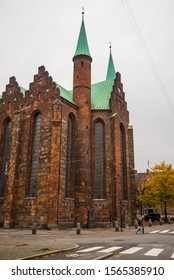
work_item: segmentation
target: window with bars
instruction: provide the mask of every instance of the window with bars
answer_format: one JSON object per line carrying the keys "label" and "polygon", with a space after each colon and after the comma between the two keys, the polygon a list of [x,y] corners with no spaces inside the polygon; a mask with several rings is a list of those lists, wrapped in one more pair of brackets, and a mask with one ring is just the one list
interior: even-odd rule
{"label": "window with bars", "polygon": [[33,197],[36,196],[38,180],[38,176],[39,158],[39,153],[41,128],[41,115],[38,111],[35,116],[34,118],[33,129],[32,149],[31,162],[30,181],[30,186],[29,195]]}
{"label": "window with bars", "polygon": [[73,120],[71,115],[69,115],[68,118],[67,135],[67,143],[66,160],[66,192],[65,194],[67,198],[70,198],[72,195],[71,189],[72,175],[72,168],[73,162],[72,164],[73,152]]}
{"label": "window with bars", "polygon": [[2,158],[1,174],[0,179],[0,196],[3,197],[4,197],[5,191],[7,180],[8,167],[8,163],[10,151],[10,144],[11,136],[12,122],[9,120],[6,124],[5,128],[4,137],[3,153]]}
{"label": "window with bars", "polygon": [[95,144],[94,153],[95,161],[94,170],[95,168],[94,177],[94,197],[100,199],[104,197],[104,126],[102,122],[101,121],[97,121],[95,125]]}

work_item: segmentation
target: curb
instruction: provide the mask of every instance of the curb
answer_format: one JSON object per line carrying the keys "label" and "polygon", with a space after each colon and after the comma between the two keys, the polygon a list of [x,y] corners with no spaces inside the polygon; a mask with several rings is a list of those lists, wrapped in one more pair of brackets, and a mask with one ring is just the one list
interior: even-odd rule
{"label": "curb", "polygon": [[45,256],[57,253],[64,252],[79,248],[79,245],[75,244],[74,243],[74,247],[67,249],[63,249],[55,250],[43,253],[32,255],[28,257],[16,259],[19,260],[29,260],[44,256]]}
{"label": "curb", "polygon": [[109,253],[107,254],[106,254],[102,256],[92,259],[93,260],[103,260],[112,256],[113,256],[113,253]]}

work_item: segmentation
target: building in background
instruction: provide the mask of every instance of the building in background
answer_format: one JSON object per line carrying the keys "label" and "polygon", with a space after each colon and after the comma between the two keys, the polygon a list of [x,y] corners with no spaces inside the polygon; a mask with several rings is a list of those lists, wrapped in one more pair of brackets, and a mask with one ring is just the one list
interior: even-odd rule
{"label": "building in background", "polygon": [[18,84],[15,77],[11,77],[0,101],[0,224],[6,228],[13,226],[25,227],[30,226],[35,222],[42,227],[74,227],[78,221],[82,227],[100,226],[104,227],[113,225],[116,220],[123,225],[130,224],[135,216],[135,197],[136,193],[135,184],[133,134],[133,128],[129,123],[129,114],[121,80],[120,72],[115,73],[115,69],[112,54],[110,50],[106,79],[95,84],[91,84],[92,57],[90,53],[84,21],[84,13],[82,19],[76,50],[73,59],[74,68],[73,73],[73,88],[70,92],[55,82],[43,66],[39,67],[37,74],[27,90]]}

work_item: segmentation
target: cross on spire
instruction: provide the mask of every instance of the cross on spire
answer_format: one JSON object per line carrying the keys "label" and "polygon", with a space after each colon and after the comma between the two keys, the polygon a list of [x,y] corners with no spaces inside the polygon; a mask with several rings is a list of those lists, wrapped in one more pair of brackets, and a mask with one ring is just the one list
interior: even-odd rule
{"label": "cross on spire", "polygon": [[76,56],[83,55],[89,56],[91,59],[91,56],[89,50],[88,42],[85,28],[84,17],[84,7],[82,7],[82,21],[79,35],[76,49],[74,57]]}
{"label": "cross on spire", "polygon": [[82,6],[82,20],[84,20],[84,6]]}

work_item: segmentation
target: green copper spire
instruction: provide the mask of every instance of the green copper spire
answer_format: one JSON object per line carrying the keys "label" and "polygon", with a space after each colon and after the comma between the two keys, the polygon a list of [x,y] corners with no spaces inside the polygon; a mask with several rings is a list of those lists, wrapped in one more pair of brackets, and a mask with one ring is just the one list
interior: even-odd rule
{"label": "green copper spire", "polygon": [[86,33],[84,21],[84,11],[83,9],[82,16],[82,21],[79,35],[78,40],[77,46],[76,49],[74,56],[74,57],[80,55],[86,55],[90,57],[91,57],[89,50],[87,38]]}
{"label": "green copper spire", "polygon": [[110,47],[110,53],[108,65],[106,80],[114,80],[116,78],[116,74],[113,60],[112,55],[111,48],[111,44]]}

